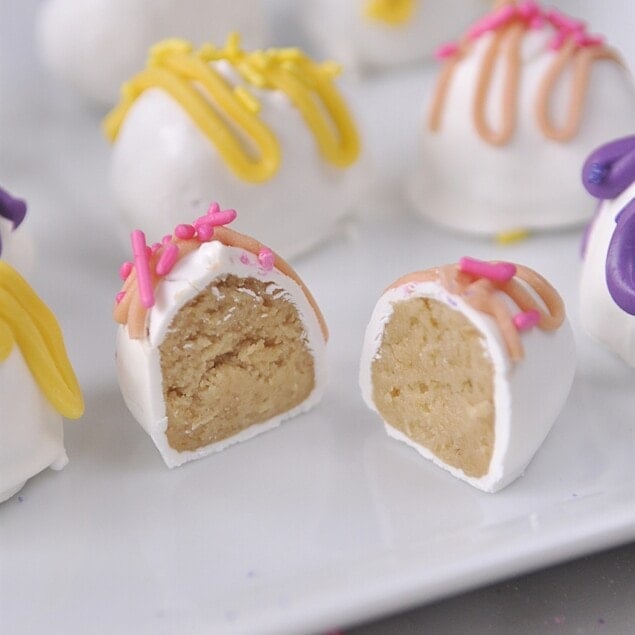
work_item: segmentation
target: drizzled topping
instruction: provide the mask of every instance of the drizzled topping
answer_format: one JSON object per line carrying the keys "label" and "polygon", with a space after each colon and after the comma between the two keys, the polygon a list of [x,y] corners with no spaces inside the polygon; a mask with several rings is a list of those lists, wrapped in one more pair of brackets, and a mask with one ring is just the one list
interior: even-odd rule
{"label": "drizzled topping", "polygon": [[[27,207],[25,202],[12,196],[5,190],[0,187],[0,216],[10,221],[11,221],[14,230],[18,228],[23,221],[27,211]],[[2,252],[2,239],[0,235],[0,256]]]}
{"label": "drizzled topping", "polygon": [[[207,44],[197,51],[186,41],[173,39],[159,43],[151,49],[147,68],[122,86],[121,103],[104,119],[104,132],[111,141],[115,140],[131,107],[141,94],[150,88],[161,88],[178,102],[214,146],[234,174],[245,181],[253,183],[265,182],[274,176],[281,163],[282,151],[275,133],[260,115],[260,104],[251,88],[282,91],[297,109],[314,136],[320,153],[325,161],[341,168],[351,165],[359,155],[360,144],[356,128],[345,103],[333,81],[341,69],[331,61],[319,65],[297,48],[273,49],[248,53],[240,48],[239,36],[231,35],[223,49]],[[218,70],[213,63],[227,61],[244,81],[244,85],[232,86]]]}
{"label": "drizzled topping", "polygon": [[[546,10],[533,0],[498,2],[498,7],[471,27],[459,43],[445,44],[437,50],[437,58],[446,61],[437,86],[429,119],[429,127],[434,132],[440,131],[445,103],[456,68],[472,51],[476,42],[485,35],[493,35],[484,54],[476,85],[473,106],[474,125],[480,137],[489,144],[500,146],[509,142],[515,131],[523,60],[521,54],[524,37],[531,31],[548,28],[554,32],[546,48],[553,53],[554,58],[540,84],[535,100],[535,113],[538,126],[545,138],[564,143],[577,135],[580,126],[591,67],[595,61],[603,59],[621,62],[616,53],[604,45],[603,37],[588,34],[585,24],[555,10]],[[556,88],[569,66],[573,67],[570,96],[564,124],[560,127],[554,122],[550,106]],[[488,100],[491,96],[494,76],[501,57],[505,74],[501,93],[502,119],[497,130],[488,119]]]}
{"label": "drizzled topping", "polygon": [[[490,262],[464,257],[456,264],[408,275],[395,282],[390,288],[406,286],[412,283],[432,281],[438,281],[449,293],[460,296],[471,307],[492,317],[497,323],[511,359],[516,362],[524,359],[524,350],[521,339],[521,334],[536,327],[546,331],[557,330],[565,320],[565,310],[563,301],[557,292],[540,274],[524,266],[506,262]],[[519,308],[517,312],[512,311],[503,294],[507,296]]]}
{"label": "drizzled topping", "polygon": [[395,27],[400,26],[410,21],[414,13],[416,6],[418,0],[366,0],[364,7],[364,15],[373,20]]}
{"label": "drizzled topping", "polygon": [[155,291],[157,286],[184,257],[198,249],[205,243],[217,241],[228,247],[236,247],[243,250],[239,260],[243,265],[254,266],[261,277],[276,269],[298,284],[315,312],[325,339],[328,337],[328,330],[315,301],[306,287],[291,267],[270,249],[253,239],[225,227],[237,217],[236,211],[232,209],[222,211],[218,203],[211,203],[207,213],[190,224],[178,224],[173,233],[165,236],[160,243],[147,244],[145,234],[139,230],[132,231],[131,238],[133,260],[124,262],[119,269],[119,274],[124,282],[123,288],[116,296],[113,316],[117,323],[127,325],[129,336],[133,339],[143,339],[147,334],[147,313],[155,304]]}
{"label": "drizzled topping", "polygon": [[635,180],[635,136],[630,136],[613,141],[602,146],[593,152],[586,161],[582,173],[583,183],[590,194],[599,199],[613,199],[623,193]]}
{"label": "drizzled topping", "polygon": [[83,412],[84,406],[81,391],[75,375],[67,356],[61,331],[53,314],[26,282],[15,270],[6,263],[0,261],[0,362],[4,361],[17,345],[37,384],[51,405],[62,415],[69,418],[79,418]]}

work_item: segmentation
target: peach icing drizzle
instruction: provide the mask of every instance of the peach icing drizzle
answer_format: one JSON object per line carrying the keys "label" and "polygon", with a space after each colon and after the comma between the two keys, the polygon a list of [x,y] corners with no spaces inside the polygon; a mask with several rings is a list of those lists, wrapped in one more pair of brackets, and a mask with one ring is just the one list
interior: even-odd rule
{"label": "peach icing drizzle", "polygon": [[[437,50],[437,58],[445,60],[433,99],[428,124],[431,131],[440,131],[445,105],[453,78],[458,66],[471,52],[477,40],[487,34],[493,34],[484,55],[478,76],[472,108],[473,120],[478,135],[489,144],[499,146],[507,144],[513,136],[516,127],[517,109],[522,69],[521,49],[525,36],[531,31],[550,26],[555,32],[548,48],[554,53],[554,58],[541,82],[535,99],[534,110],[539,129],[546,138],[559,142],[565,142],[575,137],[579,130],[592,65],[599,60],[621,61],[616,52],[604,45],[602,38],[587,34],[585,24],[555,10],[543,10],[535,0],[514,1],[504,0],[496,3],[494,11],[472,26],[460,43],[444,45]],[[550,107],[553,94],[569,67],[572,68],[570,94],[564,123],[560,126],[554,121]],[[496,128],[488,119],[488,102],[491,97],[494,75],[499,62],[504,70],[501,94],[501,120]]]}
{"label": "peach icing drizzle", "polygon": [[132,242],[134,262],[124,262],[120,268],[120,277],[125,281],[122,289],[117,295],[113,316],[116,322],[127,326],[129,335],[133,339],[143,339],[147,334],[147,314],[154,304],[154,292],[161,279],[169,273],[177,262],[200,247],[204,243],[217,240],[226,246],[239,248],[255,256],[259,267],[265,273],[275,269],[293,280],[300,286],[317,317],[324,339],[328,340],[328,329],[315,300],[300,278],[287,262],[270,249],[254,239],[225,227],[236,218],[236,212],[232,210],[221,211],[217,203],[212,203],[207,214],[191,224],[178,225],[172,235],[166,235],[161,242],[148,246],[145,242],[145,235],[139,229],[132,233]]}

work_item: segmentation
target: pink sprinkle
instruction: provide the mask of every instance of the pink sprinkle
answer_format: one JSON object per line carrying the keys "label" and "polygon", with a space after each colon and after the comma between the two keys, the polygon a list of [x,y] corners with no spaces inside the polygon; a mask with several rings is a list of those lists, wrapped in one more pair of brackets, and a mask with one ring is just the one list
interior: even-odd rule
{"label": "pink sprinkle", "polygon": [[115,296],[116,302],[118,304],[122,301],[126,294],[124,291],[120,291],[122,292],[117,293],[116,298]]}
{"label": "pink sprinkle", "polygon": [[215,215],[221,212],[220,206],[218,202],[214,202],[210,204],[210,205],[207,212],[208,215]]}
{"label": "pink sprinkle", "polygon": [[234,221],[237,216],[237,212],[232,209],[222,211],[212,214],[208,214],[206,222],[210,223],[214,226],[223,226],[229,224]]}
{"label": "pink sprinkle", "polygon": [[468,38],[472,40],[479,38],[484,34],[490,31],[494,31],[508,23],[516,17],[516,5],[509,4],[502,7],[498,10],[486,16],[474,24],[468,31]]}
{"label": "pink sprinkle", "polygon": [[175,229],[175,234],[179,239],[186,240],[193,238],[196,232],[195,227],[191,225],[187,224],[179,224]]}
{"label": "pink sprinkle", "polygon": [[160,257],[155,270],[158,276],[165,276],[171,271],[178,258],[179,252],[178,246],[173,243],[166,247]]}
{"label": "pink sprinkle", "polygon": [[197,225],[197,239],[201,242],[206,242],[210,241],[214,234],[214,227],[209,223],[201,223]]}
{"label": "pink sprinkle", "polygon": [[566,33],[562,32],[558,32],[554,37],[549,44],[550,50],[557,51],[561,49],[565,42],[567,37]]}
{"label": "pink sprinkle", "polygon": [[604,38],[600,36],[593,36],[587,35],[583,33],[576,33],[574,37],[576,44],[581,47],[586,47],[601,46],[604,42]]}
{"label": "pink sprinkle", "polygon": [[450,42],[442,45],[437,48],[434,53],[435,59],[440,60],[444,60],[450,58],[454,56],[458,53],[459,49],[459,45],[455,43]]}
{"label": "pink sprinkle", "polygon": [[131,240],[134,257],[134,262],[137,274],[138,287],[142,306],[146,308],[151,308],[154,304],[154,297],[151,274],[149,264],[149,250],[146,244],[145,234],[140,230],[134,230],[131,235]]}
{"label": "pink sprinkle", "polygon": [[555,27],[569,32],[584,31],[586,26],[584,22],[576,20],[565,14],[555,10],[553,10],[547,13],[547,18]]}
{"label": "pink sprinkle", "polygon": [[477,277],[485,278],[496,282],[505,283],[512,279],[516,273],[516,267],[511,263],[502,262],[496,263],[491,263],[467,257],[463,257],[459,262],[459,270],[464,273],[468,273]]}
{"label": "pink sprinkle", "polygon": [[172,236],[170,235],[166,235],[162,238],[162,242],[164,245],[172,241]]}
{"label": "pink sprinkle", "polygon": [[518,314],[513,318],[513,322],[518,331],[523,331],[530,330],[539,324],[541,317],[540,312],[536,310],[529,310],[531,311],[523,312]]}
{"label": "pink sprinkle", "polygon": [[152,256],[152,250],[151,246],[146,245],[145,248],[146,253],[148,257],[148,258]]}
{"label": "pink sprinkle", "polygon": [[272,270],[274,265],[275,257],[272,251],[268,247],[263,247],[259,252],[258,257],[258,261],[260,265],[264,271],[268,272]]}
{"label": "pink sprinkle", "polygon": [[250,261],[249,256],[245,253],[244,253],[240,256],[240,260],[242,264],[247,265],[251,262]]}
{"label": "pink sprinkle", "polygon": [[162,246],[162,244],[160,243],[154,243],[151,248],[151,251],[153,255],[157,253]]}
{"label": "pink sprinkle", "polygon": [[128,261],[122,264],[119,270],[119,275],[122,280],[126,280],[128,278],[132,271],[133,267],[133,263]]}
{"label": "pink sprinkle", "polygon": [[540,8],[537,3],[533,0],[525,0],[519,3],[517,10],[519,15],[525,19],[532,18],[540,13]]}

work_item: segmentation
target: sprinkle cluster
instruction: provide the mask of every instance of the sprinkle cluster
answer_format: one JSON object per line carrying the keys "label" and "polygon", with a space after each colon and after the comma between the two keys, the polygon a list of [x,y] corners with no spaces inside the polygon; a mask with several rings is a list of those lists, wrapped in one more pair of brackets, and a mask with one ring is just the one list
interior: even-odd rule
{"label": "sprinkle cluster", "polygon": [[[517,272],[517,267],[513,263],[503,262],[492,263],[467,257],[463,257],[459,262],[458,268],[461,273],[465,273],[476,278],[484,278],[497,285],[504,285],[513,279]],[[526,331],[531,329],[539,324],[541,317],[540,312],[536,310],[529,310],[515,315],[511,320],[518,331]]]}
{"label": "sprinkle cluster", "polygon": [[[534,0],[524,0],[517,4],[513,3],[507,4],[489,14],[477,22],[467,31],[467,42],[475,41],[485,34],[498,30],[515,22],[520,22],[528,29],[534,30],[539,29],[548,24],[554,28],[556,33],[549,45],[550,50],[559,51],[568,41],[572,41],[580,48],[599,46],[604,43],[604,38],[586,33],[586,24],[554,9],[545,10]],[[441,60],[453,57],[461,51],[461,44],[449,43],[439,47],[435,54],[436,58]]]}
{"label": "sprinkle cluster", "polygon": [[[232,209],[222,211],[217,203],[211,203],[207,213],[190,224],[180,224],[175,227],[174,232],[163,237],[162,242],[147,245],[145,234],[140,230],[132,231],[131,239],[134,262],[127,261],[122,264],[119,270],[120,278],[125,281],[135,269],[137,277],[137,281],[141,303],[144,308],[151,308],[155,303],[153,281],[155,277],[163,277],[168,275],[180,257],[179,242],[195,240],[201,243],[210,242],[213,238],[215,228],[229,224],[235,220],[237,213]],[[124,290],[116,296],[117,304],[121,302],[126,294]]]}

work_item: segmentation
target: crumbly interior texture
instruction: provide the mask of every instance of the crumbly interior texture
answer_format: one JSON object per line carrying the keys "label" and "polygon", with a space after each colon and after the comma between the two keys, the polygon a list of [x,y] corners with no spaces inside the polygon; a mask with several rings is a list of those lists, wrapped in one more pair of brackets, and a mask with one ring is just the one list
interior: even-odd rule
{"label": "crumbly interior texture", "polygon": [[375,404],[384,420],[414,441],[428,449],[445,463],[461,470],[468,476],[478,478],[488,473],[494,444],[493,366],[485,350],[482,335],[464,315],[441,302],[427,298],[415,298],[394,304],[394,312],[385,328],[381,345],[372,366],[372,378]]}
{"label": "crumbly interior texture", "polygon": [[160,348],[163,388],[168,420],[167,435],[169,445],[178,451],[192,450],[229,438],[254,424],[266,421],[299,405],[309,396],[315,385],[314,360],[307,346],[305,330],[295,307],[278,286],[255,279],[229,276],[214,282],[178,311]]}

